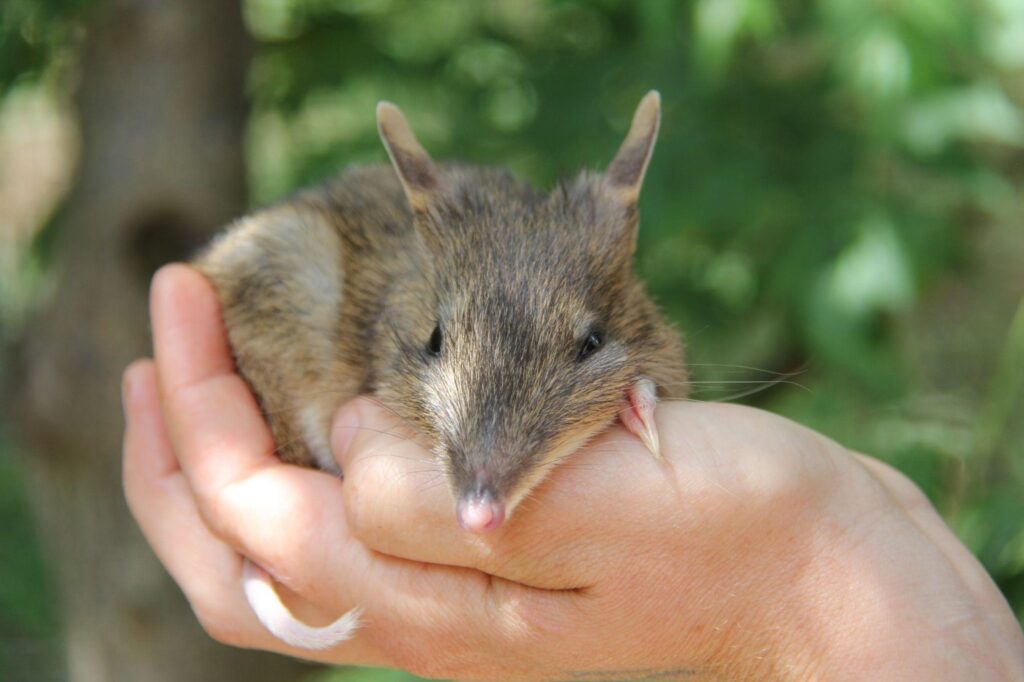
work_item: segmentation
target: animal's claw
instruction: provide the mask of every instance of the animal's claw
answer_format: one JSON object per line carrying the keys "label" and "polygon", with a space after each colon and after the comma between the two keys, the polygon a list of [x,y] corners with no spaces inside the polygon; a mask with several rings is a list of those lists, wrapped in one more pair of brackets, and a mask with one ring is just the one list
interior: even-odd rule
{"label": "animal's claw", "polygon": [[635,382],[626,397],[626,404],[620,415],[622,422],[628,430],[639,438],[657,460],[661,460],[660,442],[654,418],[654,414],[657,401],[656,387],[652,379],[642,378]]}

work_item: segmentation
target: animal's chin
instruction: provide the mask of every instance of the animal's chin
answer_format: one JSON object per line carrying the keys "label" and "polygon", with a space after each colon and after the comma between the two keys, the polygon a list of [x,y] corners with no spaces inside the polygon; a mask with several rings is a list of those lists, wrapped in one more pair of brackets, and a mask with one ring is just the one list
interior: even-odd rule
{"label": "animal's chin", "polygon": [[508,492],[500,493],[491,475],[486,470],[475,473],[470,484],[458,487],[454,495],[456,499],[455,517],[461,528],[471,533],[486,534],[497,530],[506,524],[519,504],[537,488],[560,463],[605,429],[607,425],[598,424],[567,439],[549,450],[545,456],[537,460],[515,484],[507,488]]}

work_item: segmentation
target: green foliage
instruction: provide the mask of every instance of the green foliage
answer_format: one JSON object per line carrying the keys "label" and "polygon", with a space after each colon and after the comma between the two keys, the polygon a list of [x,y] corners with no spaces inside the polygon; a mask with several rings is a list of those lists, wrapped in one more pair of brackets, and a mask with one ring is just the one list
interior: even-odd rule
{"label": "green foliage", "polygon": [[37,78],[56,62],[71,58],[69,52],[87,9],[96,0],[5,0],[0,6],[0,97],[17,80]]}

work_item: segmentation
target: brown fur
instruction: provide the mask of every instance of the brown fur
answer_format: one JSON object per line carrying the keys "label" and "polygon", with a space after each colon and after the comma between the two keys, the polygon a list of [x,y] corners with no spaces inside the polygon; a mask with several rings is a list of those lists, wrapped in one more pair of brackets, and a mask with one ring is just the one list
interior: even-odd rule
{"label": "brown fur", "polygon": [[[468,494],[480,469],[488,470],[498,494],[514,506],[560,459],[615,420],[628,390],[639,377],[653,378],[662,396],[683,397],[688,388],[680,338],[661,317],[631,269],[637,229],[636,199],[657,133],[658,101],[652,93],[641,103],[629,135],[606,176],[584,173],[543,196],[502,169],[434,164],[414,139],[399,111],[389,104],[377,109],[381,134],[395,165],[349,169],[334,181],[237,222],[196,263],[217,288],[238,366],[260,399],[284,460],[330,468],[330,449],[324,452],[330,417],[340,403],[360,393],[373,393],[433,443],[457,498]],[[580,344],[595,330],[604,342],[591,356],[578,360]],[[442,353],[433,357],[427,344],[436,325],[443,331]]]}

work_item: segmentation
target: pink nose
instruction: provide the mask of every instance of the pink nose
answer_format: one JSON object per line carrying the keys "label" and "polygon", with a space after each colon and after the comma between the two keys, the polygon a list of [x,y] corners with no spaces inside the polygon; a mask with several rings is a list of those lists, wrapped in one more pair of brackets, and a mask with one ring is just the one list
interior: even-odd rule
{"label": "pink nose", "polygon": [[466,530],[476,533],[488,532],[497,528],[503,523],[505,516],[505,509],[502,503],[493,499],[489,494],[479,497],[475,496],[460,500],[457,506],[457,515],[460,526]]}

